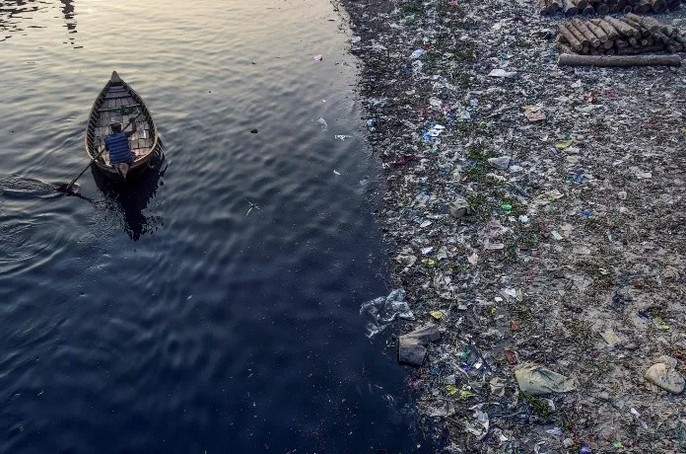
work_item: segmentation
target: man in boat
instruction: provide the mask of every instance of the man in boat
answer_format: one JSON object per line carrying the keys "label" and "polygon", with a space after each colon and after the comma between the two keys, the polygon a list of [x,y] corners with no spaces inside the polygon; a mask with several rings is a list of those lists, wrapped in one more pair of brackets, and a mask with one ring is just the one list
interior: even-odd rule
{"label": "man in boat", "polygon": [[110,121],[111,133],[105,137],[104,141],[109,154],[111,164],[125,180],[129,168],[135,157],[134,153],[129,146],[129,137],[136,132],[136,123],[132,122],[132,128],[131,132],[123,131],[120,123],[115,120]]}

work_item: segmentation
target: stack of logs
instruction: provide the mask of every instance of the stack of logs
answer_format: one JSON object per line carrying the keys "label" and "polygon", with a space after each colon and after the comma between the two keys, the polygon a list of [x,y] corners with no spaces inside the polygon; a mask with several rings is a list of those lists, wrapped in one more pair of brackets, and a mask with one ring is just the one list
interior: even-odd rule
{"label": "stack of logs", "polygon": [[609,13],[629,13],[633,12],[643,14],[652,12],[657,13],[661,13],[668,10],[674,10],[680,8],[681,0],[539,0],[540,15],[552,15],[561,13],[567,16],[572,16],[580,14],[591,15],[605,15]]}
{"label": "stack of logs", "polygon": [[628,14],[622,20],[608,16],[603,19],[580,20],[576,18],[559,25],[558,46],[566,53],[589,55],[635,55],[648,53],[673,52],[683,51],[686,47],[686,37],[679,28],[664,24],[653,18],[639,16],[634,14]]}

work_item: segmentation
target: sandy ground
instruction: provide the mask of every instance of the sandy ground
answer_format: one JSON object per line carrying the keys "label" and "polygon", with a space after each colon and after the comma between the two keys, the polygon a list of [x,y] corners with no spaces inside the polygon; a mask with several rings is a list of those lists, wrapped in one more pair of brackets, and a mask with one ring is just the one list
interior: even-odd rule
{"label": "sandy ground", "polygon": [[[475,0],[339,0],[351,18],[353,53],[361,59],[360,92],[368,114],[371,146],[383,162],[387,187],[381,221],[389,247],[395,285],[405,290],[416,320],[395,324],[392,338],[428,324],[436,324],[443,334],[408,382],[424,425],[445,452],[520,453],[578,453],[585,443],[593,453],[686,453],[686,407],[683,393],[668,392],[646,378],[647,369],[660,362],[678,382],[686,362],[684,236],[686,174],[683,69],[662,67],[611,69],[557,67],[555,37],[559,18],[539,18],[533,1]],[[532,365],[541,367],[537,378],[554,379],[551,370],[567,378],[566,389],[549,387],[548,392],[524,391],[514,372]],[[656,16],[681,26],[681,12]]]}

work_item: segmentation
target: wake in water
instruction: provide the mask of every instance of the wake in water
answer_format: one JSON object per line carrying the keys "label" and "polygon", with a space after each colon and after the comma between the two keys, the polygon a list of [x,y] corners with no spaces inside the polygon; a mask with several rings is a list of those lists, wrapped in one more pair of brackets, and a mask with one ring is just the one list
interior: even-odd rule
{"label": "wake in water", "polygon": [[25,198],[33,197],[48,198],[58,196],[61,192],[70,195],[79,195],[79,186],[75,184],[71,188],[67,189],[68,183],[57,182],[51,183],[47,183],[37,179],[20,177],[20,176],[11,175],[0,179],[0,197]]}

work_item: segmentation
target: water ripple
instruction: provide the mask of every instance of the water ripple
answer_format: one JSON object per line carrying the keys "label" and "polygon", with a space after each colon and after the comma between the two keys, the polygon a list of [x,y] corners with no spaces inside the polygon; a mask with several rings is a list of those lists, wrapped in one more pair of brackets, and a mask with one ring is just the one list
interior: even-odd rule
{"label": "water ripple", "polygon": [[[360,302],[388,291],[378,274],[384,261],[379,236],[370,216],[376,176],[358,124],[359,113],[348,89],[355,76],[330,4],[326,0],[229,2],[164,0],[143,3],[127,0],[106,4],[63,0],[20,20],[17,27],[41,26],[28,34],[10,31],[13,38],[4,42],[0,130],[6,139],[0,177],[0,308],[3,321],[0,332],[0,417],[6,436],[0,436],[0,452],[67,452],[325,452],[416,451],[406,427],[389,422],[399,409],[389,409],[384,395],[402,389],[403,374],[365,338],[357,309]],[[69,181],[88,165],[82,141],[89,107],[114,68],[145,98],[164,140],[164,152],[143,179],[125,188],[107,181],[96,171],[88,171],[79,179],[81,197],[65,197],[46,182]],[[126,24],[126,33],[107,32],[114,24]],[[325,132],[316,122],[322,116],[329,125]],[[335,139],[336,133],[353,136],[345,141]],[[324,52],[321,63],[311,56]]]}

